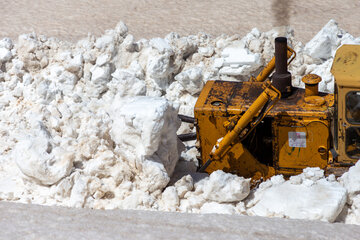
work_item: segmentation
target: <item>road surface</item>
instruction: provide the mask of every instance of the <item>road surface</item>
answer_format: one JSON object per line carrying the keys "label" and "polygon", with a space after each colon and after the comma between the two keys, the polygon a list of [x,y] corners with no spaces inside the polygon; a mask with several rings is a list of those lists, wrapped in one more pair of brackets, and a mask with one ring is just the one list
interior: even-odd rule
{"label": "road surface", "polygon": [[195,214],[173,213],[152,211],[116,210],[102,210],[80,209],[20,204],[16,203],[0,202],[0,239],[74,239],[78,240],[83,239],[162,239],[166,240],[185,239],[227,239],[247,240],[251,239],[308,240],[313,239],[356,240],[360,239],[360,226],[336,223],[332,224],[318,221],[287,220],[289,219],[253,217],[233,215],[209,214]]}

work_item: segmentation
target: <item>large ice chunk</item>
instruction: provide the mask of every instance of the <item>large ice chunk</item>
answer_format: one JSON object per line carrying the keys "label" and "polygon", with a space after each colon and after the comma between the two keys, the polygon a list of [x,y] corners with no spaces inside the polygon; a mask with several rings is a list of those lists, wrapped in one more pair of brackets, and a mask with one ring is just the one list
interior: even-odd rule
{"label": "large ice chunk", "polygon": [[224,60],[223,59],[222,67],[219,72],[221,74],[233,76],[242,75],[242,76],[249,75],[253,71],[257,70],[261,65],[261,60],[259,52],[254,54],[247,49],[234,46],[231,46],[224,49],[221,54]]}
{"label": "large ice chunk", "polygon": [[171,47],[166,39],[158,38],[155,38],[151,39],[149,44],[154,48],[156,48],[160,53],[171,52],[172,52],[172,48]]}
{"label": "large ice chunk", "polygon": [[44,128],[41,124],[37,135],[26,135],[21,138],[15,147],[14,152],[15,161],[22,173],[42,184],[47,185],[51,185],[57,182],[69,174],[73,165],[74,154],[67,151],[61,147],[55,145],[52,140],[48,132]]}
{"label": "large ice chunk", "polygon": [[201,66],[197,66],[192,68],[191,68],[184,71],[175,76],[175,80],[180,82],[184,89],[192,95],[194,95],[198,93],[202,90],[203,85],[202,76],[202,68]]}
{"label": "large ice chunk", "polygon": [[334,56],[336,50],[340,45],[345,44],[357,44],[360,42],[348,33],[338,27],[338,23],[332,19],[305,45],[304,51],[313,58],[318,59],[326,60]]}
{"label": "large ice chunk", "polygon": [[210,175],[210,177],[203,180],[196,185],[196,192],[203,191],[203,195],[205,199],[215,201],[221,203],[241,201],[249,195],[250,191],[250,179],[245,179],[241,177],[228,173],[226,173],[220,170],[217,170]]}
{"label": "large ice chunk", "polygon": [[12,55],[10,50],[4,47],[0,47],[0,62],[5,62],[11,59]]}
{"label": "large ice chunk", "polygon": [[355,166],[351,167],[348,172],[344,173],[339,179],[339,180],[346,189],[350,197],[351,198],[356,195],[360,193],[360,161],[358,161]]}
{"label": "large ice chunk", "polygon": [[111,81],[107,84],[109,88],[110,92],[111,92],[115,95],[116,93],[120,95],[121,97],[130,96],[145,95],[146,91],[146,86],[144,81],[138,78],[137,74],[130,70],[126,69],[116,69],[116,70],[111,76],[113,77]]}
{"label": "large ice chunk", "polygon": [[329,180],[324,178],[323,171],[318,168],[308,168],[300,175],[292,177],[289,181],[279,181],[279,176],[276,176],[259,186],[261,187],[256,191],[254,199],[247,206],[251,208],[247,211],[249,215],[273,217],[271,216],[299,219],[319,220],[333,222],[341,212],[346,202],[346,189],[333,179]]}
{"label": "large ice chunk", "polygon": [[250,53],[247,49],[243,48],[232,47],[228,47],[223,50],[221,54],[224,59],[224,63],[225,67],[227,65],[235,67],[238,66],[255,64],[259,59],[260,55],[258,54],[254,54]]}
{"label": "large ice chunk", "polygon": [[152,191],[165,187],[169,180],[169,178],[172,174],[181,152],[178,146],[178,140],[176,132],[180,124],[176,111],[168,101],[163,98],[139,96],[125,99],[117,96],[114,101],[110,115],[113,121],[112,129],[110,133],[113,140],[119,148],[119,152],[122,158],[129,163],[129,165],[140,172],[137,177],[141,180],[141,188],[148,188]]}

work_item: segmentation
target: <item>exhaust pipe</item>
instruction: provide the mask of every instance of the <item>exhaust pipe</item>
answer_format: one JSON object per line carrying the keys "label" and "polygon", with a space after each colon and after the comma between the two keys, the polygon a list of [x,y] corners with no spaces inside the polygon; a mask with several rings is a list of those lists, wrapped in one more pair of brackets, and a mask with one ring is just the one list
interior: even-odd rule
{"label": "exhaust pipe", "polygon": [[289,71],[288,73],[287,66],[287,38],[283,37],[277,37],[275,40],[275,72],[272,76],[272,83],[274,87],[275,87],[281,92],[282,98],[285,98],[291,95],[293,89],[291,83],[291,75]]}

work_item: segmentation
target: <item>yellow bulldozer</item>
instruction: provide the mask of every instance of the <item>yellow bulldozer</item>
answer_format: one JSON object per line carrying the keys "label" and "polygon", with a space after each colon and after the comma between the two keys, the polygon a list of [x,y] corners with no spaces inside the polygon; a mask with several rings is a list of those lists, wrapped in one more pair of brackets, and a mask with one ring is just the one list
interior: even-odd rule
{"label": "yellow bulldozer", "polygon": [[265,179],[277,174],[289,176],[301,173],[305,167],[320,167],[328,174],[333,173],[338,176],[360,159],[360,45],[344,45],[337,50],[331,71],[335,79],[335,94],[320,93],[317,87],[322,78],[314,74],[305,75],[302,80],[305,84],[305,89],[296,88],[291,86],[291,75],[286,68],[296,56],[296,52],[287,45],[287,39],[279,36],[275,41],[275,56],[256,78],[252,77],[248,82],[208,81],[205,85],[196,103],[194,111],[194,121],[196,128],[197,147],[201,155],[199,171],[210,173],[219,169],[248,178],[259,179]]}

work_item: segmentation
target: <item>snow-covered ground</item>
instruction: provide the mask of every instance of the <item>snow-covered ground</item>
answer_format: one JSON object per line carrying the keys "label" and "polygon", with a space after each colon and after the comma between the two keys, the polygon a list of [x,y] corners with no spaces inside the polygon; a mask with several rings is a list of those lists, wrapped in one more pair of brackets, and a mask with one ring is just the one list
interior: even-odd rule
{"label": "snow-covered ground", "polygon": [[[293,77],[293,85],[302,87],[301,77],[309,73],[315,73],[321,76],[320,91],[331,92],[335,89],[330,69],[335,51],[341,45],[347,43],[360,44],[360,38],[355,38],[337,26],[335,21],[331,19],[314,38],[305,45],[294,39],[294,33],[289,27],[281,32],[274,30],[264,32],[254,29],[245,36],[222,36],[214,38],[203,33],[182,37],[172,32],[164,38],[143,39],[136,41],[122,21],[98,38],[90,35],[74,44],[34,34],[20,35],[16,42],[6,38],[0,41],[0,147],[0,200],[16,202],[102,209],[133,209],[174,211],[196,213],[220,213],[319,220],[332,222],[337,221],[360,224],[358,176],[360,163],[337,181],[333,176],[325,177],[322,170],[315,168],[307,169],[300,175],[285,181],[282,176],[275,176],[250,192],[249,180],[219,171],[201,178],[196,175],[196,150],[193,145],[184,146],[177,138],[177,134],[195,131],[191,125],[180,125],[177,113],[192,115],[195,102],[205,82],[211,79],[220,79],[234,81],[247,80],[251,74],[256,74],[274,55],[274,38],[281,35],[288,37],[289,43],[297,52],[297,57],[290,66]],[[188,173],[178,179],[179,173]]]}
{"label": "snow-covered ground", "polygon": [[156,211],[112,210],[103,211],[99,210],[52,207],[0,202],[0,224],[3,228],[0,232],[0,239],[89,239],[165,239],[208,239],[265,240],[285,240],[289,239],[300,240],[322,239],[343,240],[358,240],[360,236],[360,228],[355,225],[348,225],[337,223],[330,224],[325,222],[255,217],[219,214],[201,214],[173,213]]}

